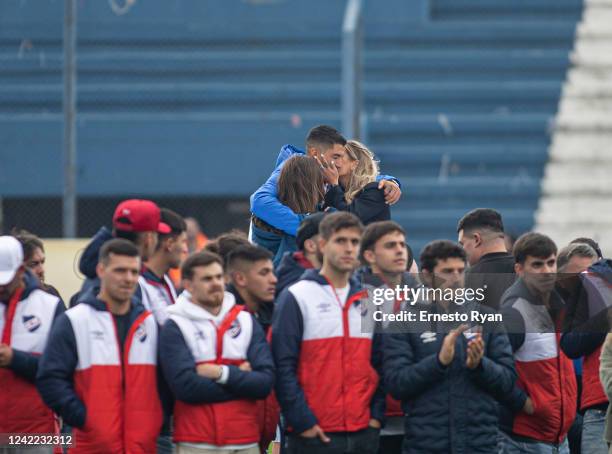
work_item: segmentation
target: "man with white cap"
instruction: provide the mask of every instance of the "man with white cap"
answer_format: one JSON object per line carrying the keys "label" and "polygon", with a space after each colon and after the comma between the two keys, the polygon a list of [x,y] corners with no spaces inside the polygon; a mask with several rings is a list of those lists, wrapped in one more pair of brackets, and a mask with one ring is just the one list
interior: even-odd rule
{"label": "man with white cap", "polygon": [[[66,309],[61,299],[42,290],[38,280],[25,268],[22,246],[16,238],[9,236],[0,236],[0,390],[0,433],[53,433],[55,429],[53,412],[43,403],[34,384],[40,356],[45,348],[52,323]],[[27,453],[52,452],[52,446],[29,447]]]}

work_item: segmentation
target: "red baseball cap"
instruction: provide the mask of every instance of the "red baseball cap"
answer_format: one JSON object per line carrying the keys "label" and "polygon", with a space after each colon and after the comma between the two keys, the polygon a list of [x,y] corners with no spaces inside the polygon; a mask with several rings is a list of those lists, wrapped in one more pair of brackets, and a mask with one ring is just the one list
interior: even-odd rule
{"label": "red baseball cap", "polygon": [[153,202],[148,200],[130,199],[122,202],[117,206],[113,218],[113,226],[118,230],[133,232],[147,232],[151,231],[163,234],[167,234],[171,233],[171,229],[167,224],[160,222],[161,216],[159,207]]}

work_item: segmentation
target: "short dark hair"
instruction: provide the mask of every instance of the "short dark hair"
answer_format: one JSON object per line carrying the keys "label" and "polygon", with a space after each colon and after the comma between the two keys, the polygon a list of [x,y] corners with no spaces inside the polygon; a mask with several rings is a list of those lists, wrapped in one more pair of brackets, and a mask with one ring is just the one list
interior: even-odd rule
{"label": "short dark hair", "polygon": [[496,210],[488,208],[479,208],[471,211],[464,215],[459,221],[457,227],[457,232],[463,230],[464,232],[472,231],[478,229],[485,229],[500,233],[504,233],[504,228],[501,214]]}
{"label": "short dark hair", "polygon": [[210,265],[214,263],[218,263],[223,269],[223,259],[217,254],[207,251],[202,251],[193,254],[188,257],[183,263],[181,267],[181,273],[182,279],[186,279],[189,280],[193,279],[194,269],[198,267],[205,267]]}
{"label": "short dark hair", "polygon": [[440,260],[445,260],[451,258],[459,258],[465,263],[467,259],[464,249],[457,244],[449,240],[435,240],[425,245],[420,255],[420,264],[422,269],[432,272]]}
{"label": "short dark hair", "polygon": [[132,257],[139,257],[139,251],[135,244],[127,240],[119,238],[115,238],[117,239],[112,239],[104,243],[100,250],[99,255],[99,262],[104,264],[108,264],[111,254]]}
{"label": "short dark hair", "polygon": [[34,253],[37,248],[44,252],[44,246],[42,240],[37,236],[24,230],[22,230],[15,234],[15,238],[21,243],[23,250],[24,257],[24,261],[29,261],[32,257]]}
{"label": "short dark hair", "polygon": [[569,244],[582,243],[588,244],[590,246],[595,250],[599,259],[603,258],[603,254],[598,243],[594,240],[590,238],[586,237],[580,237],[571,241]]}
{"label": "short dark hair", "polygon": [[165,208],[160,208],[160,220],[171,228],[171,232],[167,234],[158,234],[158,242],[155,250],[159,250],[162,246],[163,241],[169,238],[174,238],[180,235],[187,230],[186,224],[184,218],[177,213],[169,209]]}
{"label": "short dark hair", "polygon": [[250,244],[246,245],[241,245],[232,250],[228,255],[227,262],[228,271],[232,271],[238,262],[254,263],[263,260],[272,260],[273,256],[271,252],[259,246]]}
{"label": "short dark hair", "polygon": [[348,228],[356,229],[363,233],[363,225],[357,216],[347,212],[338,211],[340,212],[334,212],[324,217],[321,221],[319,227],[319,233],[322,238],[326,240],[329,240],[333,234],[342,229],[350,229]]}
{"label": "short dark hair", "polygon": [[215,253],[219,255],[225,263],[230,252],[238,246],[251,244],[248,239],[245,233],[237,229],[232,230],[222,234],[206,244],[203,250]]}
{"label": "short dark hair", "polygon": [[366,250],[373,250],[376,243],[381,237],[393,232],[398,232],[406,236],[404,229],[397,223],[393,221],[377,221],[379,222],[374,222],[365,227],[362,238],[360,253],[360,257],[363,259],[363,255]]}
{"label": "short dark hair", "polygon": [[113,236],[118,239],[123,239],[137,245],[140,243],[140,239],[146,232],[133,232],[117,229],[113,229]]}
{"label": "short dark hair", "polygon": [[552,255],[557,253],[557,247],[551,238],[545,235],[535,232],[529,232],[520,236],[516,241],[513,248],[513,253],[516,263],[523,264],[529,256],[540,258],[547,258]]}
{"label": "short dark hair", "polygon": [[337,144],[344,146],[347,142],[345,138],[333,127],[326,125],[319,125],[311,128],[306,138],[306,145],[307,149],[311,147],[317,148],[319,151],[330,148]]}

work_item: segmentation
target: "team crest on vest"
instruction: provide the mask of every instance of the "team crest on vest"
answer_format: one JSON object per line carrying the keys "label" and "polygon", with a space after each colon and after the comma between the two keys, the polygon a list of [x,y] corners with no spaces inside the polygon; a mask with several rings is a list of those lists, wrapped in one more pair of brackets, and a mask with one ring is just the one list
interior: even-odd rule
{"label": "team crest on vest", "polygon": [[144,323],[143,323],[138,326],[138,327],[135,332],[135,335],[137,338],[141,343],[145,341],[147,337],[147,334],[146,329]]}
{"label": "team crest on vest", "polygon": [[237,338],[241,333],[241,327],[240,323],[238,319],[236,319],[231,325],[228,331],[231,337],[233,338]]}
{"label": "team crest on vest", "polygon": [[41,325],[42,323],[40,319],[37,316],[33,315],[24,315],[22,318],[24,326],[29,332],[33,332],[37,330]]}

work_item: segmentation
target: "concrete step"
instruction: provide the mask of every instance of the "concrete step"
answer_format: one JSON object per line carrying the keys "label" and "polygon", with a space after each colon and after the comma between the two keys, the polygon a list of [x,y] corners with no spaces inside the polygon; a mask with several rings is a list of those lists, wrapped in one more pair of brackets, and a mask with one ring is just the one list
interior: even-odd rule
{"label": "concrete step", "polygon": [[559,222],[540,219],[536,214],[536,224],[535,231],[544,232],[550,235],[559,248],[563,247],[575,238],[584,237],[592,238],[597,241],[605,257],[609,257],[612,252],[612,239],[606,232],[612,231],[612,224],[604,223],[593,223],[588,221],[582,222],[576,222],[569,225]]}
{"label": "concrete step", "polygon": [[575,67],[568,71],[566,83],[577,85],[589,85],[593,83],[603,83],[612,84],[612,67],[608,68]]}
{"label": "concrete step", "polygon": [[590,113],[609,116],[612,112],[612,99],[599,99],[571,98],[569,99],[563,99],[560,104],[559,111],[561,114],[578,113]]}
{"label": "concrete step", "polygon": [[598,197],[591,195],[579,196],[572,194],[566,195],[550,195],[541,199],[539,207],[539,213],[546,219],[557,219],[571,224],[576,219],[590,220],[596,218],[598,223],[612,224],[612,200],[609,196],[605,195]]}
{"label": "concrete step", "polygon": [[607,175],[601,175],[594,171],[597,169],[584,169],[584,173],[577,174],[567,173],[562,170],[558,172],[554,171],[549,171],[549,166],[546,171],[546,176],[542,184],[541,190],[543,196],[583,196],[612,197],[612,182]]}
{"label": "concrete step", "polygon": [[564,92],[563,91],[564,96],[569,97],[592,98],[612,98],[612,86],[606,81],[591,80],[586,83],[588,81],[579,81],[582,83],[577,83],[573,81],[565,84],[563,88]]}
{"label": "concrete step", "polygon": [[557,117],[555,121],[555,130],[559,131],[586,132],[602,132],[612,134],[612,119],[609,115],[593,113],[594,112],[565,113],[561,112]]}
{"label": "concrete step", "polygon": [[612,68],[612,52],[601,53],[601,51],[585,49],[580,49],[582,50],[570,52],[570,61],[573,66],[581,67],[582,66],[589,68],[600,69],[608,69]]}
{"label": "concrete step", "polygon": [[601,134],[582,132],[582,133],[558,131],[553,137],[549,153],[551,160],[570,162],[587,162],[591,164],[612,165],[612,153],[608,150],[612,150],[612,133]]}

